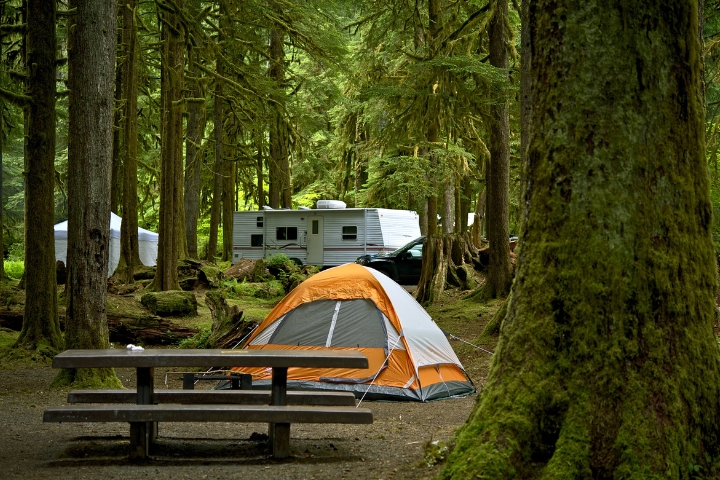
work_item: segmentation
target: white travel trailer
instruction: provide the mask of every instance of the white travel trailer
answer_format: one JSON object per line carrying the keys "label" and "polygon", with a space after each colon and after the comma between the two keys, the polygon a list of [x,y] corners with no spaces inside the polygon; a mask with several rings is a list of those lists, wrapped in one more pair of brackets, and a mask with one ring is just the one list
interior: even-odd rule
{"label": "white travel trailer", "polygon": [[257,260],[281,253],[303,265],[313,265],[334,266],[352,262],[361,255],[394,251],[421,235],[418,215],[412,211],[375,208],[346,208],[343,201],[319,200],[316,208],[248,211],[234,212],[233,227],[233,264],[243,258]]}

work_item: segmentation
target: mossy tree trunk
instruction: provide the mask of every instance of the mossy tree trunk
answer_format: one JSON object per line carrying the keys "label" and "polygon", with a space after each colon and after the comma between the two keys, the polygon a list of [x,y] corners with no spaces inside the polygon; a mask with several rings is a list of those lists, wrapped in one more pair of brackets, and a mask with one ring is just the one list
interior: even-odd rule
{"label": "mossy tree trunk", "polygon": [[223,80],[226,73],[224,55],[225,39],[223,27],[227,27],[228,18],[227,13],[227,6],[225,0],[219,0],[219,7],[221,27],[218,33],[218,51],[216,57],[216,74],[214,96],[214,109],[213,113],[215,148],[213,172],[213,192],[211,206],[210,223],[207,256],[208,261],[215,262],[217,251],[219,225],[221,220],[222,206],[223,182],[222,178],[224,155],[224,105],[225,101]]}
{"label": "mossy tree trunk", "polygon": [[[180,290],[178,274],[178,261],[183,251],[183,245],[187,249],[184,239],[184,220],[182,200],[183,171],[182,150],[182,124],[184,57],[184,48],[183,29],[180,23],[179,14],[170,10],[160,10],[160,14],[163,18],[161,34],[163,41],[162,70],[161,74],[162,106],[162,131],[160,189],[159,222],[158,232],[159,236],[156,274],[152,288],[157,291]],[[175,5],[182,6],[179,0]]]}
{"label": "mossy tree trunk", "polygon": [[[0,281],[6,280],[8,278],[5,271],[4,264],[4,238],[3,234],[4,228],[3,210],[4,210],[3,202],[0,201],[0,251],[3,254],[0,254]],[[1,201],[1,193],[3,182],[3,162],[4,128],[4,122],[0,120],[0,199]],[[0,97],[0,119],[3,119],[5,107],[4,101]],[[4,9],[5,3],[0,6],[0,19],[5,20]],[[2,58],[2,43],[4,40],[0,35],[0,58]],[[4,80],[3,76],[0,73],[0,83]]]}
{"label": "mossy tree trunk", "polygon": [[137,12],[137,0],[124,0],[121,9],[121,17],[123,22],[122,35],[122,45],[124,53],[124,59],[121,67],[124,104],[124,121],[122,149],[123,167],[122,224],[120,240],[121,244],[118,270],[125,283],[134,283],[134,267],[142,265],[139,255],[138,224],[138,213],[137,200],[138,196],[137,163],[138,137],[137,118],[138,78],[137,73],[138,51],[137,26],[135,19]]}
{"label": "mossy tree trunk", "polygon": [[[122,155],[121,148],[122,144],[124,107],[123,102],[123,69],[120,63],[115,70],[113,128],[112,160],[111,175],[110,200],[111,211],[121,216],[122,189],[123,177]],[[118,49],[122,49],[123,37],[123,28],[119,28],[116,34]],[[122,25],[122,6],[120,6],[118,13],[118,24]],[[125,53],[121,53],[118,57],[123,57]]]}
{"label": "mossy tree trunk", "polygon": [[253,132],[253,136],[256,148],[256,155],[255,164],[257,184],[257,201],[258,209],[262,209],[262,207],[266,205],[266,199],[264,191],[264,183],[263,162],[264,164],[263,156],[263,141],[261,129],[255,129]]}
{"label": "mossy tree trunk", "polygon": [[21,332],[15,346],[33,350],[48,347],[52,350],[62,349],[63,341],[60,332],[58,311],[53,229],[54,221],[54,171],[56,118],[55,113],[56,69],[55,62],[56,40],[55,32],[56,10],[55,2],[48,2],[41,0],[29,0],[27,4],[27,22],[26,55],[27,63],[26,96],[31,98],[25,109],[26,117],[25,174],[25,286],[27,298],[33,300],[27,302]]}
{"label": "mossy tree trunk", "polygon": [[[504,297],[509,291],[512,278],[511,271],[509,243],[509,183],[510,143],[509,108],[507,99],[499,99],[498,103],[490,105],[490,158],[487,171],[487,234],[489,242],[489,263],[485,294],[490,298]],[[489,24],[489,59],[492,66],[502,69],[508,69],[508,0],[496,0]]]}
{"label": "mossy tree trunk", "polygon": [[720,353],[713,331],[716,284],[715,260],[710,232],[711,206],[703,137],[704,114],[700,88],[700,50],[697,35],[697,1],[669,1],[531,0],[528,13],[532,48],[532,107],[528,157],[527,215],[521,238],[516,277],[487,383],[468,423],[458,432],[456,445],[443,474],[443,478],[689,478],[697,466],[704,478],[717,478],[720,449]]}
{"label": "mossy tree trunk", "polygon": [[[200,191],[201,185],[200,176],[205,148],[202,144],[207,120],[205,104],[206,80],[202,77],[200,68],[196,62],[201,62],[201,57],[196,49],[189,53],[193,56],[189,60],[192,78],[188,86],[191,99],[187,99],[188,109],[186,144],[185,177],[184,192],[185,232],[189,258],[199,259],[197,244],[197,226],[200,213]],[[197,4],[195,10],[199,10]]]}
{"label": "mossy tree trunk", "polygon": [[[69,27],[68,85],[71,92],[69,100],[68,185],[68,239],[67,262],[68,277],[66,289],[68,300],[65,324],[66,347],[70,349],[109,348],[109,336],[106,314],[106,295],[110,237],[110,190],[112,162],[113,120],[117,9],[116,1],[72,0],[69,7],[77,10]],[[78,385],[120,385],[112,369],[69,369],[59,373],[56,383],[74,383]]]}
{"label": "mossy tree trunk", "polygon": [[[279,97],[278,104],[274,108],[270,121],[269,136],[270,145],[269,166],[269,205],[273,208],[292,208],[290,169],[288,150],[288,128],[285,116],[285,94],[283,90],[286,84],[285,73],[285,57],[284,44],[285,32],[279,24],[270,31],[268,76],[274,81]],[[278,18],[283,18],[283,11],[277,11]]]}
{"label": "mossy tree trunk", "polygon": [[[230,261],[232,257],[233,229],[233,213],[235,209],[235,197],[237,162],[229,159],[223,164],[223,184],[222,207],[222,225],[223,237],[221,257],[221,261]],[[237,158],[237,151],[234,146],[230,148],[231,158]],[[242,138],[242,135],[236,135],[236,139],[231,143],[236,146],[238,138]]]}

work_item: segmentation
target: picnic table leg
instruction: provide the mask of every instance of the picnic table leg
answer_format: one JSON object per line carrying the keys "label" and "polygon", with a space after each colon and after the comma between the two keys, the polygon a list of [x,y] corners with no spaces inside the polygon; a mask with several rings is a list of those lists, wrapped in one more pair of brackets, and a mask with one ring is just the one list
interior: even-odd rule
{"label": "picnic table leg", "polygon": [[[154,443],[157,437],[157,422],[132,422],[130,435],[131,445],[131,459],[145,459],[149,453],[150,446]],[[148,405],[152,403],[154,390],[154,368],[150,367],[137,367],[137,394],[136,403],[139,405]]]}
{"label": "picnic table leg", "polygon": [[[269,423],[269,439],[272,449],[273,456],[276,458],[285,458],[289,456],[290,423]],[[273,367],[272,372],[271,399],[270,405],[286,405],[287,383],[287,367]]]}

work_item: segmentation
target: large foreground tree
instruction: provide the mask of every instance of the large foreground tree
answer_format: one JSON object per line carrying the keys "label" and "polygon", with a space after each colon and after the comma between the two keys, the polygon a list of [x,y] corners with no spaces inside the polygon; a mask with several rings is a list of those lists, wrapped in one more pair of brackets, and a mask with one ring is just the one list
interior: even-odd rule
{"label": "large foreground tree", "polygon": [[532,49],[531,97],[533,101],[527,159],[526,216],[520,243],[516,277],[488,381],[476,409],[458,435],[457,443],[443,476],[447,478],[687,478],[699,471],[704,478],[718,478],[717,462],[720,444],[720,353],[713,331],[717,272],[710,233],[711,208],[704,152],[697,0],[530,0],[528,15]]}
{"label": "large foreground tree", "polygon": [[59,325],[53,230],[54,219],[53,211],[55,140],[56,117],[55,113],[56,51],[55,25],[56,19],[56,3],[37,0],[29,0],[26,7],[27,28],[26,51],[27,74],[26,79],[26,93],[25,194],[25,283],[27,302],[24,314],[22,330],[16,345],[29,350],[49,348],[49,353],[62,348],[63,344]]}
{"label": "large foreground tree", "polygon": [[[110,238],[110,194],[112,157],[116,30],[116,2],[112,0],[101,2],[94,0],[73,0],[70,4],[76,14],[71,19],[68,56],[70,97],[69,102],[68,183],[68,245],[67,258],[68,268],[65,347],[79,349],[110,347],[106,313],[106,296]],[[112,369],[62,370],[57,379],[58,383],[68,383],[110,386],[119,382]]]}

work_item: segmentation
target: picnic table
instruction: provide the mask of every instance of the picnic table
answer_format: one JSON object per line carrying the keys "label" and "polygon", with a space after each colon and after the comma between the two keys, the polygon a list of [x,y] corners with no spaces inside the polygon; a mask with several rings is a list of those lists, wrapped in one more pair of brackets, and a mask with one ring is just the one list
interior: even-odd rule
{"label": "picnic table", "polygon": [[[353,351],[237,350],[203,349],[147,349],[140,351],[125,349],[66,350],[53,358],[52,368],[136,368],[137,387],[135,392],[122,390],[102,391],[85,390],[70,392],[68,399],[74,404],[49,408],[44,413],[44,422],[130,422],[130,459],[145,459],[157,435],[157,423],[171,421],[223,421],[268,422],[273,457],[282,458],[289,456],[290,423],[372,423],[372,413],[367,408],[356,408],[350,392],[287,392],[287,368],[296,367],[327,368],[368,368],[368,360],[362,353]],[[166,367],[202,367],[223,366],[267,367],[272,369],[271,391],[200,391],[186,390],[173,393],[154,389],[154,369]],[[79,402],[113,402],[101,405],[76,404]],[[288,393],[295,405],[288,405]],[[134,400],[134,405],[126,402]]]}

